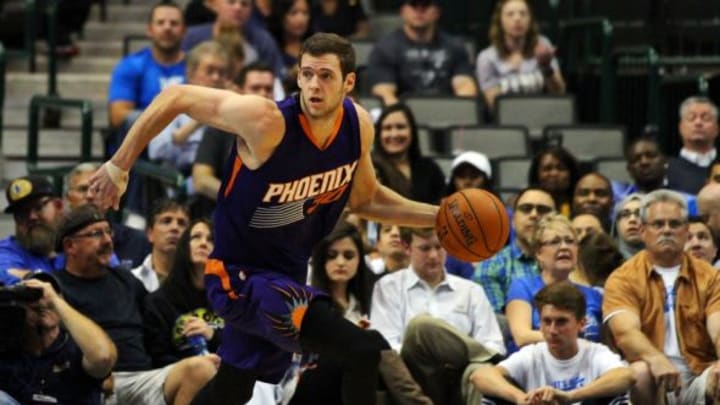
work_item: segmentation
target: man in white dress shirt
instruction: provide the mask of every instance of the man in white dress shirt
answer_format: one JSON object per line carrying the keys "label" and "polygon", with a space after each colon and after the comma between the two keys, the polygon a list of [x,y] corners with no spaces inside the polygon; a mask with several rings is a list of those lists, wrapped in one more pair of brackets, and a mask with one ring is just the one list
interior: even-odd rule
{"label": "man in white dress shirt", "polygon": [[172,267],[178,241],[190,222],[190,216],[188,207],[172,199],[161,199],[155,203],[148,218],[148,224],[146,232],[148,239],[152,246],[151,253],[147,255],[142,264],[132,270],[133,275],[141,281],[148,292],[156,291],[168,275]]}
{"label": "man in white dress shirt", "polygon": [[375,286],[372,300],[371,323],[388,341],[392,348],[400,352],[412,374],[425,393],[437,404],[459,403],[466,386],[460,382],[468,382],[468,376],[479,365],[504,355],[506,351],[500,329],[495,318],[493,310],[481,286],[472,282],[447,273],[444,267],[446,255],[433,229],[413,229],[401,233],[410,255],[410,267],[389,274],[379,280]]}

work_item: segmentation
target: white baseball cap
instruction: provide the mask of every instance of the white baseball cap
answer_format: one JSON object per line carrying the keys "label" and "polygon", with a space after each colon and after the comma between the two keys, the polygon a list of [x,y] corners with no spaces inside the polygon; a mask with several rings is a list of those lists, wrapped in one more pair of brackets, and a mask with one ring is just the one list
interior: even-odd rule
{"label": "white baseball cap", "polygon": [[451,168],[453,170],[463,163],[468,163],[482,172],[489,178],[493,177],[492,176],[492,170],[490,162],[486,155],[478,152],[472,151],[468,151],[462,153],[453,160]]}

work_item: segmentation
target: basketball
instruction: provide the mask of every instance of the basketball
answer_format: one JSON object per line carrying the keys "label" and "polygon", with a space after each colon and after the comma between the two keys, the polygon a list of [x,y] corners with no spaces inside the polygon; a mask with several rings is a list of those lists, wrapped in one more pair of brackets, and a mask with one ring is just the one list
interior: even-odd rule
{"label": "basketball", "polygon": [[479,189],[466,189],[457,192],[444,199],[441,204],[436,220],[436,231],[440,242],[449,254],[460,260],[471,262],[487,259],[491,257],[505,246],[509,233],[509,219],[503,203],[492,193]]}

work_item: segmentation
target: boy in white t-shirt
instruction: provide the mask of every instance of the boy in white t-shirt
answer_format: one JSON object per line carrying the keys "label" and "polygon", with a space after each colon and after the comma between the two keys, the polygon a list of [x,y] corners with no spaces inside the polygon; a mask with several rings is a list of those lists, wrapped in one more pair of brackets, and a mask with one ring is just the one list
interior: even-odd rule
{"label": "boy in white t-shirt", "polygon": [[545,341],[524,347],[497,365],[478,368],[470,377],[475,389],[484,395],[483,404],[499,404],[509,402],[515,404],[572,404],[590,400],[602,403],[627,403],[627,393],[634,382],[632,370],[614,353],[604,345],[577,338],[585,325],[585,297],[571,282],[558,282],[545,287],[538,292],[533,300],[541,315],[541,331]]}

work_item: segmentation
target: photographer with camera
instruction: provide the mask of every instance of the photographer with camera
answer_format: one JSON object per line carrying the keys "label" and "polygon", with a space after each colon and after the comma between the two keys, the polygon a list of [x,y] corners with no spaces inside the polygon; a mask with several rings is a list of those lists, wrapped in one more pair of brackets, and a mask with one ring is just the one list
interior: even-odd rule
{"label": "photographer with camera", "polygon": [[63,213],[63,202],[53,185],[45,176],[31,175],[12,179],[6,190],[6,196],[8,203],[5,213],[12,213],[15,224],[15,234],[4,239],[0,240],[0,283],[7,285],[17,284],[27,274],[32,271],[41,271],[50,272],[60,267],[56,262],[55,240],[58,223]]}
{"label": "photographer with camera", "polygon": [[[116,347],[103,330],[96,324],[69,305],[61,296],[57,281],[48,273],[31,273],[21,285],[0,289],[0,316],[3,320],[3,328],[10,333],[0,341],[0,389],[21,404],[48,404],[101,405],[101,382],[111,371],[117,357]],[[5,322],[14,318],[15,322]]]}

